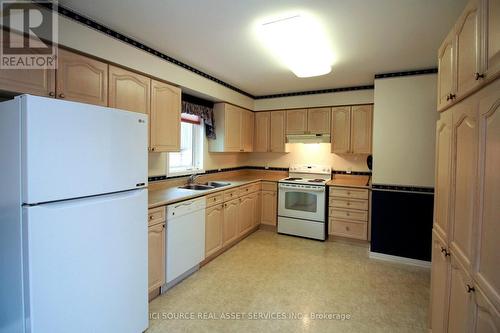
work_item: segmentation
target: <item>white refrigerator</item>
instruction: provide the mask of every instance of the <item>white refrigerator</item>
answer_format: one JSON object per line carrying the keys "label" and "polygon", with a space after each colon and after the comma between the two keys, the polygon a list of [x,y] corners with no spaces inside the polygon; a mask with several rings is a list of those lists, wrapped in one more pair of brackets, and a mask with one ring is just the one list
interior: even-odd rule
{"label": "white refrigerator", "polygon": [[115,109],[28,95],[23,95],[0,104],[0,333],[30,332],[34,333],[101,332],[140,333],[148,328],[147,171],[147,115]]}

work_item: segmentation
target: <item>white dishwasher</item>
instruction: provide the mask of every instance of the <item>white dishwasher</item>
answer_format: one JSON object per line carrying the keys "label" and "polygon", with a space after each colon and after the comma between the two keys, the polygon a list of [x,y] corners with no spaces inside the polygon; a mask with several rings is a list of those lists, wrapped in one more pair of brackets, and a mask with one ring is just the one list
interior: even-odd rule
{"label": "white dishwasher", "polygon": [[199,268],[199,264],[205,259],[205,212],[206,202],[205,197],[195,199],[181,202],[167,206],[166,251],[166,283],[165,290],[176,284]]}

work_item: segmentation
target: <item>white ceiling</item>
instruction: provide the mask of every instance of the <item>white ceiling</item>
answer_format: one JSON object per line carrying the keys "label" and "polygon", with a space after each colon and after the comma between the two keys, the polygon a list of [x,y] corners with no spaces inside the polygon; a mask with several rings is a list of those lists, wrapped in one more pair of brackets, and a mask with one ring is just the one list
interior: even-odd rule
{"label": "white ceiling", "polygon": [[[379,73],[435,67],[438,47],[464,7],[467,0],[268,0],[217,0],[211,1],[181,0],[59,0],[60,4],[130,37],[135,38],[143,43],[254,95],[262,95],[372,84],[374,74]],[[337,59],[330,74],[311,78],[298,78],[289,70],[276,61],[261,45],[255,35],[255,20],[275,14],[291,11],[304,10],[318,17],[330,36]]]}

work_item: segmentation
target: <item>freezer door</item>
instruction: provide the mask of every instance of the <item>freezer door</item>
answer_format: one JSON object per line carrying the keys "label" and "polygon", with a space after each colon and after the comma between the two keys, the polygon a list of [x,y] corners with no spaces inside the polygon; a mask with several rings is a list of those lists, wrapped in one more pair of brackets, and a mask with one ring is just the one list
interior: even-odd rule
{"label": "freezer door", "polygon": [[24,256],[25,316],[28,332],[37,333],[86,333],[90,332],[97,333],[106,332],[135,333],[142,332],[148,327],[148,288],[147,207],[147,188],[114,194],[23,208],[23,248]]}
{"label": "freezer door", "polygon": [[22,104],[23,162],[23,176],[24,180],[23,202],[31,204],[109,193],[140,187],[147,184],[147,138],[148,132],[147,115],[86,104],[27,95],[18,97]]}

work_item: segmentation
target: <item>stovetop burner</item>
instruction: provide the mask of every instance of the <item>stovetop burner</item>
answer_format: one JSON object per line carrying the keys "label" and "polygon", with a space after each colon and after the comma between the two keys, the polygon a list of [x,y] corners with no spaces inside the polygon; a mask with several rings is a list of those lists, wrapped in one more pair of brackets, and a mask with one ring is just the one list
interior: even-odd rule
{"label": "stovetop burner", "polygon": [[286,181],[294,181],[301,180],[304,178],[293,177],[284,179]]}
{"label": "stovetop burner", "polygon": [[322,183],[326,180],[325,179],[321,179],[319,178],[317,179],[312,179],[308,180],[308,182],[315,183]]}

